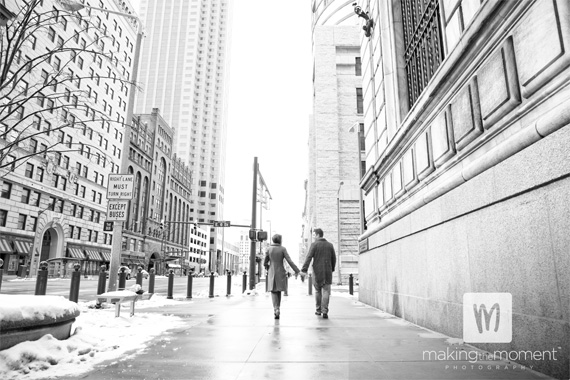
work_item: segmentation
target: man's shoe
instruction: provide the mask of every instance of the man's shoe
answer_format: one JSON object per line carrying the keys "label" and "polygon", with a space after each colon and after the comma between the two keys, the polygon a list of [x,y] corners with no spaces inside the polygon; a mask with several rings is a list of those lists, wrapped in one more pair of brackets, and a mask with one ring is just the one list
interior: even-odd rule
{"label": "man's shoe", "polygon": [[315,312],[315,315],[320,316],[321,314],[321,312]]}
{"label": "man's shoe", "polygon": [[323,319],[328,319],[328,315],[329,314],[325,313],[322,315]]}

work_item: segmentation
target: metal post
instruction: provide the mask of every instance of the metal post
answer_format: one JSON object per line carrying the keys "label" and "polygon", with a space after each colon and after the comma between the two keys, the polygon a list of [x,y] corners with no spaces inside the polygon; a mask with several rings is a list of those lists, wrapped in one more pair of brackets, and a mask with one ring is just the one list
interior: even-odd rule
{"label": "metal post", "polygon": [[[253,180],[252,203],[252,212],[251,229],[256,229],[256,216],[257,212],[256,208],[257,202],[257,188],[258,166],[258,162],[257,157],[254,157],[253,172]],[[256,246],[256,241],[252,239],[250,246],[250,256],[249,271],[250,275],[249,288],[251,290],[255,289],[256,281],[255,275],[256,271],[256,254],[255,250]]]}
{"label": "metal post", "polygon": [[212,271],[210,274],[209,292],[209,298],[213,298],[214,296],[214,275]]}
{"label": "metal post", "polygon": [[352,272],[349,276],[349,294],[352,295],[353,295],[353,276]]}
{"label": "metal post", "polygon": [[143,279],[142,268],[140,265],[138,268],[137,266],[136,283],[136,284],[140,285],[142,289]]}
{"label": "metal post", "polygon": [[102,264],[104,265],[101,265],[100,270],[98,281],[97,294],[98,295],[105,293],[106,277],[107,274],[106,269],[106,265]]}
{"label": "metal post", "polygon": [[168,276],[168,282],[167,299],[173,299],[173,294],[174,276],[174,271],[173,269],[169,269],[170,272]]}
{"label": "metal post", "polygon": [[247,287],[247,272],[245,271],[243,272],[242,285],[242,293],[244,293],[246,291]]}
{"label": "metal post", "polygon": [[0,259],[0,291],[1,289],[3,273],[4,269],[3,268],[3,261],[4,260]]}
{"label": "metal post", "polygon": [[312,295],[312,275],[310,274],[309,273],[308,280],[309,278],[308,283],[308,294],[311,295]]}
{"label": "metal post", "polygon": [[41,261],[43,262],[40,262],[40,268],[37,277],[35,292],[35,295],[46,295],[47,285],[48,273],[47,269],[49,264],[45,261]]}
{"label": "metal post", "polygon": [[74,272],[72,272],[71,279],[70,289],[69,300],[73,302],[78,302],[79,289],[80,285],[81,273],[79,272],[80,266],[81,265],[77,263],[75,264],[74,265]]}
{"label": "metal post", "polygon": [[[120,270],[120,272],[118,276],[119,277],[118,288],[117,290],[124,290],[126,287],[126,271],[125,267],[121,267]],[[114,277],[114,273],[110,273],[110,279]],[[112,285],[109,285],[109,289],[111,286]]]}
{"label": "metal post", "polygon": [[191,271],[188,275],[187,286],[187,299],[191,299],[192,297],[192,293],[193,279]]}
{"label": "metal post", "polygon": [[227,296],[230,296],[231,294],[231,271],[228,270],[227,275]]}
{"label": "metal post", "polygon": [[154,293],[155,277],[155,272],[156,272],[155,268],[151,268],[149,272],[150,272],[149,277],[149,285],[148,292],[150,293]]}

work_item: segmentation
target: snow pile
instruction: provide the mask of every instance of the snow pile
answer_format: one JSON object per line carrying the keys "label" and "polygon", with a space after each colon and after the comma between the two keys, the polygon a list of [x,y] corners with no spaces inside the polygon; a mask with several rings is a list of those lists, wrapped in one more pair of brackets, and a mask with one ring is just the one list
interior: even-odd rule
{"label": "snow pile", "polygon": [[[92,309],[86,304],[80,304],[80,313],[72,327],[72,335],[69,339],[60,341],[48,334],[36,341],[23,342],[8,349],[0,351],[0,378],[5,380],[14,379],[34,379],[58,376],[72,376],[90,371],[98,364],[104,361],[118,359],[125,360],[142,351],[155,337],[164,335],[166,330],[180,327],[184,325],[182,318],[169,315],[137,313],[132,317],[127,315],[115,318],[113,304],[104,309]],[[39,304],[25,311],[25,315],[53,315],[55,308]],[[17,314],[16,307],[8,306],[0,299],[0,314],[4,318],[15,318]],[[161,302],[154,302],[156,306]]]}

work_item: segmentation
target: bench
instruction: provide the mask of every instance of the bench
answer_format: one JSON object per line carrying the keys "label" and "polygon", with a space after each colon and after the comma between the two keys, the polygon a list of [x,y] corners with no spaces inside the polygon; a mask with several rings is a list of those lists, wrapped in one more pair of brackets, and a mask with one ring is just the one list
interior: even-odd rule
{"label": "bench", "polygon": [[115,317],[120,317],[120,312],[121,304],[126,303],[130,303],[130,317],[134,316],[135,310],[135,303],[139,300],[147,300],[152,297],[153,293],[148,293],[138,294],[131,291],[115,291],[101,294],[97,296],[97,301],[100,303],[106,302],[115,304]]}

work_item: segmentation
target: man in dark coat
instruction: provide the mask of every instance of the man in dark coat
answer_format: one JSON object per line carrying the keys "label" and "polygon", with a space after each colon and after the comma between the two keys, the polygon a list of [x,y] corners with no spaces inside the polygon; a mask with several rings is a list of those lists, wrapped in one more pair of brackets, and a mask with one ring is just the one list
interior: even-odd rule
{"label": "man in dark coat", "polygon": [[301,270],[302,273],[306,274],[312,259],[313,261],[313,270],[314,276],[313,283],[315,290],[316,310],[315,315],[321,315],[322,313],[323,318],[328,318],[328,308],[331,290],[332,278],[332,273],[335,269],[336,261],[336,257],[334,248],[332,244],[323,238],[323,231],[319,228],[313,229],[313,238],[316,239],[311,246],[305,262]]}

